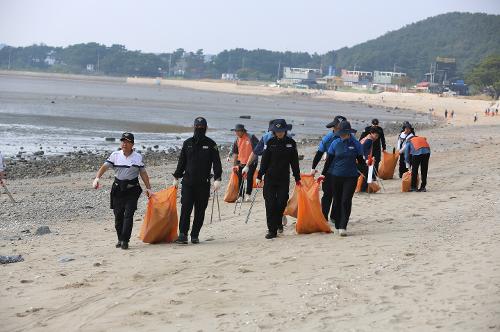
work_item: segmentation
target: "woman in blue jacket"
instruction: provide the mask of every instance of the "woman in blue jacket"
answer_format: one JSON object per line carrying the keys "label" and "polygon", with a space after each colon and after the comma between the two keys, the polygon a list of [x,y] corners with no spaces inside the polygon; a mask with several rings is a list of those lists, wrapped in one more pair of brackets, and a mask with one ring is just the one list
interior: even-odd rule
{"label": "woman in blue jacket", "polygon": [[342,121],[338,132],[339,138],[333,141],[328,150],[328,156],[325,167],[325,172],[328,172],[336,208],[334,214],[335,227],[338,231],[340,236],[346,236],[346,230],[351,212],[352,200],[355,190],[360,170],[366,171],[366,163],[363,154],[363,148],[359,141],[351,134],[356,132],[348,121]]}

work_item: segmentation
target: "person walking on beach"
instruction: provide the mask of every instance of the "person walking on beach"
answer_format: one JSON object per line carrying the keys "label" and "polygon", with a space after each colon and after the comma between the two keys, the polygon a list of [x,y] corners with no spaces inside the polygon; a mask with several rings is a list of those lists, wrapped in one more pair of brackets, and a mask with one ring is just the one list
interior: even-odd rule
{"label": "person walking on beach", "polygon": [[397,145],[396,145],[399,152],[399,178],[402,178],[403,174],[407,172],[408,168],[406,167],[405,156],[405,152],[407,145],[408,140],[415,135],[415,131],[411,124],[406,120],[403,124],[402,130],[399,136],[398,135]]}
{"label": "person walking on beach", "polygon": [[451,117],[453,120],[454,116],[454,110],[452,110],[451,113]]}
{"label": "person walking on beach", "polygon": [[338,132],[339,138],[335,139],[330,146],[328,152],[328,156],[323,174],[317,181],[324,180],[328,173],[335,204],[334,215],[335,227],[340,236],[347,236],[346,231],[351,212],[352,204],[352,200],[357,183],[359,172],[366,173],[367,166],[363,154],[363,148],[360,142],[352,135],[356,132],[348,121],[341,121]]}
{"label": "person walking on beach", "polygon": [[243,124],[237,124],[233,130],[236,136],[236,139],[232,147],[233,164],[238,173],[239,183],[242,183],[243,179],[247,177],[247,183],[246,188],[241,187],[241,191],[238,195],[244,197],[246,192],[246,201],[250,201],[250,197],[253,187],[253,178],[257,165],[258,159],[249,163],[250,157],[254,148],[259,142],[258,138],[254,135],[248,134],[246,129]]}
{"label": "person walking on beach", "polygon": [[259,186],[264,176],[264,186],[263,195],[265,200],[266,214],[268,232],[264,238],[269,239],[276,238],[279,227],[282,223],[282,218],[289,196],[290,168],[292,169],[292,173],[297,186],[301,186],[301,181],[298,154],[296,143],[292,138],[287,136],[287,132],[289,127],[284,119],[278,119],[273,122],[272,131],[275,135],[267,142],[267,146],[263,154],[261,163],[256,182]]}
{"label": "person walking on beach", "polygon": [[110,197],[110,206],[113,210],[115,217],[115,227],[118,239],[117,248],[128,249],[133,225],[133,220],[134,214],[137,208],[137,202],[142,192],[139,182],[139,175],[146,186],[146,195],[149,199],[153,194],[148,175],[141,155],[134,151],[134,134],[126,132],[122,134],[121,141],[121,150],[113,152],[97,172],[96,177],[93,182],[93,188],[97,190],[100,186],[100,179],[107,170],[111,168],[115,171],[115,178],[112,187]]}
{"label": "person walking on beach", "polygon": [[446,108],[444,115],[445,113],[445,119],[449,118],[448,117],[448,111]]}
{"label": "person walking on beach", "polygon": [[377,130],[379,134],[379,138],[373,142],[372,149],[373,157],[375,161],[374,166],[375,170],[378,171],[378,168],[381,158],[382,151],[386,151],[386,142],[384,133],[383,128],[379,126],[379,119],[372,119],[372,125],[365,128],[364,132],[361,134],[360,139],[361,141],[365,137],[370,134],[370,130],[373,128]]}
{"label": "person walking on beach", "polygon": [[477,112],[475,112],[474,115],[474,122],[477,122],[478,118]]}
{"label": "person walking on beach", "polygon": [[[410,192],[426,192],[427,177],[430,154],[431,153],[430,146],[425,137],[418,136],[414,136],[409,139],[407,144],[407,148],[405,150],[405,157],[407,168],[411,168],[411,185]],[[421,186],[417,191],[417,179],[419,168],[421,168]]]}
{"label": "person walking on beach", "polygon": [[6,178],[6,174],[5,170],[6,168],[3,157],[1,150],[0,153],[0,186],[3,186]]}
{"label": "person walking on beach", "polygon": [[178,238],[175,242],[179,244],[188,244],[188,232],[190,228],[190,222],[191,214],[194,208],[194,215],[193,224],[191,232],[191,241],[194,245],[199,243],[199,234],[204,222],[205,212],[210,197],[211,175],[212,168],[214,173],[214,179],[213,190],[217,192],[220,188],[222,173],[222,168],[219,151],[217,145],[213,140],[206,136],[207,126],[206,118],[199,117],[194,120],[194,134],[183,143],[176,170],[173,174],[174,178],[173,185],[178,187],[180,178],[182,178],[181,201],[181,209],[179,227],[179,234]]}
{"label": "person walking on beach", "polygon": [[[312,163],[311,175],[315,175],[317,172],[316,168],[323,156],[323,155],[327,153],[329,148],[331,144],[335,139],[339,137],[337,133],[339,129],[340,122],[347,121],[345,117],[340,115],[336,115],[334,120],[326,125],[327,129],[328,128],[332,130],[322,138],[320,142]],[[330,186],[329,176],[327,172],[326,177],[322,183],[323,197],[322,195],[321,203],[323,215],[324,215],[326,220],[330,220],[331,223],[334,223],[334,217],[333,212],[335,203],[333,200],[333,192]]]}
{"label": "person walking on beach", "polygon": [[[373,148],[374,142],[376,142],[379,138],[379,131],[377,128],[371,127],[369,130],[369,134],[362,139],[360,141],[363,147],[363,155],[365,159],[365,160],[370,161],[374,158],[373,155]],[[367,190],[368,184],[367,182],[368,178],[368,171],[366,174],[362,174],[364,175],[364,179],[362,189],[363,192]],[[375,174],[372,174],[372,178],[375,178]]]}

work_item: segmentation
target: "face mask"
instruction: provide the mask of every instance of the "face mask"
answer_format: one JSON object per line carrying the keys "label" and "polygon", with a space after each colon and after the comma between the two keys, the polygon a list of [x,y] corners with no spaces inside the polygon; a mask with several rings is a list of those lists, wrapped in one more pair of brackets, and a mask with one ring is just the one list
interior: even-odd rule
{"label": "face mask", "polygon": [[205,137],[206,132],[206,128],[195,128],[194,130],[194,134],[195,142],[197,143],[204,137]]}

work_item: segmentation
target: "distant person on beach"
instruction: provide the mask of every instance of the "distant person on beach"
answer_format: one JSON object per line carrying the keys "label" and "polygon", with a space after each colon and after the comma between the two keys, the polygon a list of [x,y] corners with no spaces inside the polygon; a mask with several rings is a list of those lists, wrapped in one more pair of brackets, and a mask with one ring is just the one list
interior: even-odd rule
{"label": "distant person on beach", "polygon": [[4,162],[3,156],[0,150],[0,185],[3,185],[5,181],[6,177],[6,173],[5,170],[6,168]]}
{"label": "distant person on beach", "polygon": [[246,188],[241,188],[239,195],[244,197],[246,192],[246,201],[250,201],[250,197],[253,187],[253,178],[257,165],[258,160],[250,162],[249,161],[254,148],[258,144],[259,140],[255,135],[250,135],[243,124],[237,124],[234,129],[231,130],[235,132],[236,138],[232,147],[233,165],[238,173],[239,183],[242,183],[243,179],[247,177],[247,183]]}
{"label": "distant person on beach", "polygon": [[213,190],[217,192],[220,188],[222,173],[222,168],[219,151],[217,145],[213,140],[206,136],[207,126],[206,118],[199,117],[194,120],[194,134],[183,143],[176,170],[173,174],[174,178],[173,185],[178,187],[180,178],[182,178],[181,201],[181,209],[179,227],[179,234],[178,238],[175,242],[179,244],[188,244],[188,232],[190,228],[190,224],[191,214],[194,207],[194,215],[193,224],[190,236],[193,244],[199,244],[199,234],[204,222],[205,212],[210,197],[211,175],[212,168],[214,173],[214,179]]}
{"label": "distant person on beach", "polygon": [[265,201],[266,215],[268,231],[265,237],[267,239],[276,238],[280,225],[282,225],[282,217],[289,198],[290,172],[290,167],[297,186],[301,186],[301,181],[298,154],[296,143],[292,138],[287,136],[287,132],[289,127],[284,119],[276,119],[273,123],[271,130],[275,135],[267,142],[267,146],[263,154],[256,181],[259,186],[264,177],[263,197]]}
{"label": "distant person on beach", "polygon": [[146,195],[149,199],[153,194],[148,175],[141,155],[134,151],[134,134],[126,132],[122,134],[121,141],[121,150],[113,152],[97,172],[96,177],[93,182],[93,188],[97,190],[100,186],[99,182],[102,176],[108,169],[112,168],[115,173],[115,177],[112,187],[110,197],[110,206],[113,210],[115,217],[115,227],[118,239],[117,248],[128,249],[133,225],[133,220],[134,214],[137,208],[137,202],[142,192],[139,182],[139,175],[146,186]]}
{"label": "distant person on beach", "polygon": [[371,128],[375,128],[379,133],[379,137],[377,140],[373,141],[372,150],[373,157],[375,161],[374,167],[376,171],[378,171],[378,167],[381,160],[382,151],[386,151],[386,142],[384,133],[383,128],[379,126],[379,119],[372,119],[372,125],[365,128],[364,132],[361,134],[360,139],[361,141],[365,137],[370,134]]}
{"label": "distant person on beach", "polygon": [[[411,185],[410,192],[426,192],[427,177],[430,154],[431,153],[430,146],[425,137],[418,136],[414,136],[409,139],[407,144],[407,148],[405,150],[405,159],[408,170],[411,168]],[[417,180],[419,168],[420,168],[421,178],[421,186],[417,191]]]}
{"label": "distant person on beach", "polygon": [[474,114],[474,122],[477,122],[478,118],[477,112],[475,113]]}
{"label": "distant person on beach", "polygon": [[[316,168],[323,156],[327,153],[330,146],[333,141],[339,137],[337,133],[339,126],[342,121],[346,121],[345,117],[341,115],[336,115],[333,121],[327,124],[326,127],[332,130],[322,138],[320,142],[312,163],[311,175],[315,175],[317,171]],[[334,216],[333,212],[335,203],[333,200],[333,192],[331,186],[330,177],[328,173],[323,172],[321,173],[325,173],[325,178],[322,184],[323,195],[321,200],[322,210],[324,217],[332,223],[334,223]]]}
{"label": "distant person on beach", "polygon": [[451,117],[453,120],[454,116],[454,110],[452,110],[451,113]]}
{"label": "distant person on beach", "polygon": [[448,117],[448,112],[446,108],[445,113],[445,119],[449,118]]}
{"label": "distant person on beach", "polygon": [[359,172],[366,173],[366,162],[363,155],[363,148],[360,142],[352,135],[357,131],[351,128],[350,122],[346,121],[342,121],[337,132],[339,138],[335,139],[330,146],[328,152],[328,156],[322,177],[328,173],[331,184],[330,186],[335,204],[334,215],[335,227],[340,236],[347,236],[346,230],[350,217],[352,205],[352,200],[358,180]]}
{"label": "distant person on beach", "polygon": [[399,136],[397,141],[397,145],[396,145],[400,155],[399,158],[399,178],[402,178],[403,174],[407,172],[408,168],[406,167],[405,156],[405,152],[407,145],[408,140],[415,135],[414,129],[411,124],[406,120],[403,124],[402,130]]}

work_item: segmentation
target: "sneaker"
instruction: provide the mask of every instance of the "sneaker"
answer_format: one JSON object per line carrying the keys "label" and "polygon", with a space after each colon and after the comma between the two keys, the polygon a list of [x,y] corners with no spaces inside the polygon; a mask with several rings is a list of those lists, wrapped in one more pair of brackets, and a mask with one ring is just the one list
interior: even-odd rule
{"label": "sneaker", "polygon": [[426,188],[424,187],[420,187],[422,188],[418,189],[418,192],[426,192]]}
{"label": "sneaker", "polygon": [[341,237],[346,237],[347,235],[347,233],[345,229],[339,229],[338,232]]}
{"label": "sneaker", "polygon": [[175,241],[175,243],[180,244],[188,244],[188,239],[186,235],[181,233]]}
{"label": "sneaker", "polygon": [[124,241],[122,241],[121,244],[121,249],[126,250],[129,248],[128,242]]}
{"label": "sneaker", "polygon": [[278,226],[278,231],[279,233],[283,233],[284,229],[283,225],[279,225],[281,226]]}
{"label": "sneaker", "polygon": [[121,248],[122,242],[120,241],[119,240],[115,246],[117,248]]}
{"label": "sneaker", "polygon": [[410,188],[409,192],[417,192],[417,188]]}
{"label": "sneaker", "polygon": [[250,202],[251,200],[251,199],[250,195],[249,195],[245,197],[244,202]]}
{"label": "sneaker", "polygon": [[192,235],[191,239],[191,243],[194,244],[199,244],[200,242],[199,238],[197,237],[193,237]]}
{"label": "sneaker", "polygon": [[265,237],[267,239],[272,239],[277,237],[277,234],[276,233],[268,232]]}

